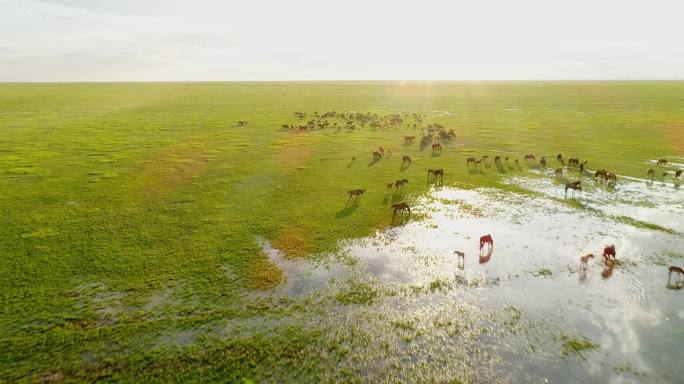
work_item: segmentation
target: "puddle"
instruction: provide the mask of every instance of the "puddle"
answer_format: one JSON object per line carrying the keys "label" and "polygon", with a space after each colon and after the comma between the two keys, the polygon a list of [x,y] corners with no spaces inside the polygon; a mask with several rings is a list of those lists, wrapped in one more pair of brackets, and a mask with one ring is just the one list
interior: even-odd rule
{"label": "puddle", "polygon": [[[618,184],[613,188],[609,188],[595,181],[590,177],[581,177],[583,190],[578,200],[583,206],[591,208],[612,216],[624,216],[643,222],[652,224],[684,234],[684,189],[673,188],[671,184],[663,184],[657,181],[652,184],[640,179],[618,176]],[[552,197],[561,199],[565,197],[563,184],[555,181],[552,177],[542,178],[536,178],[521,176],[509,177],[506,182]],[[576,173],[571,178],[580,179]]]}
{"label": "puddle", "polygon": [[[681,201],[671,194],[672,189],[650,188],[643,183],[622,182],[614,191],[593,187],[582,195],[582,203],[595,209],[579,209],[548,197],[561,197],[560,187],[544,179],[514,177],[507,180],[543,194],[534,196],[492,189],[465,190],[450,188],[436,189],[414,202],[414,211],[424,219],[376,233],[371,237],[343,242],[340,254],[357,262],[343,264],[334,262],[312,263],[285,259],[265,241],[261,245],[271,260],[285,272],[288,281],[280,288],[288,294],[301,295],[353,277],[371,284],[381,294],[373,301],[328,307],[326,321],[335,329],[354,326],[385,346],[367,345],[360,353],[384,361],[403,362],[399,372],[438,380],[438,372],[420,370],[426,363],[439,368],[439,372],[464,374],[473,382],[519,381],[626,382],[669,382],[681,377],[682,371],[678,363],[684,338],[680,291],[666,289],[667,269],[663,264],[681,262],[684,239],[682,235],[640,227],[615,219],[616,215],[654,220],[676,230],[682,224],[671,219],[682,209]],[[609,278],[602,277],[604,266],[601,256],[589,261],[587,273],[579,273],[579,257],[590,252],[600,256],[605,244],[615,244],[618,262]],[[479,237],[486,234],[492,235],[495,247],[488,261],[479,259]],[[455,337],[454,323],[468,329],[468,337]],[[368,378],[377,380],[380,369],[368,364]],[[466,254],[462,270],[455,250]],[[485,350],[488,358],[486,365],[477,359]],[[461,358],[457,364],[449,356]]]}

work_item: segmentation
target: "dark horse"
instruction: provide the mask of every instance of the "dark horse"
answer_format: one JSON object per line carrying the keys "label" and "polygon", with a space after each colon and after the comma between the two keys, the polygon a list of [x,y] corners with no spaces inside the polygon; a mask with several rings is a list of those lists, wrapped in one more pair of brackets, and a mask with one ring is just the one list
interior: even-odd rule
{"label": "dark horse", "polygon": [[409,214],[411,213],[410,208],[406,203],[403,202],[401,203],[392,204],[391,209],[393,209],[393,215],[397,215],[397,212],[403,213],[405,212]]}

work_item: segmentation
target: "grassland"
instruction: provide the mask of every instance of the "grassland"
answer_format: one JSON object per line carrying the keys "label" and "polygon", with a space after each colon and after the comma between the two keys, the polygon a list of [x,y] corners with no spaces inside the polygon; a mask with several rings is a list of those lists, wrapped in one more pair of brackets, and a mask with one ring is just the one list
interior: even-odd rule
{"label": "grassland", "polygon": [[[590,167],[610,169],[622,175],[644,177],[650,159],[682,155],[684,82],[533,82],[525,83],[403,83],[0,84],[0,381],[196,381],[257,379],[360,380],[359,372],[329,368],[350,357],[349,336],[293,322],[273,334],[256,333],[214,341],[194,332],[225,320],[240,322],[262,313],[294,317],[301,311],[316,311],[299,302],[253,295],[278,284],[282,277],[262,252],[256,237],[266,238],[290,257],[317,258],[336,249],[338,240],[364,236],[391,224],[384,185],[400,177],[408,179],[407,200],[426,191],[426,169],[445,168],[445,184],[505,187],[494,174],[468,175],[464,158],[499,151],[553,156],[557,153],[588,159]],[[420,135],[420,130],[403,126],[378,129],[360,128],[348,133],[327,129],[298,134],[281,129],[282,124],[297,123],[294,112],[419,112],[455,131],[457,139],[438,156],[401,143],[403,135]],[[342,304],[361,305],[378,294],[369,287],[342,295]],[[365,187],[368,191],[357,206],[346,207],[346,190]],[[371,165],[371,152],[381,145],[395,155]],[[409,154],[414,165],[400,170],[400,157]],[[248,120],[248,126],[236,126],[238,120]]]}

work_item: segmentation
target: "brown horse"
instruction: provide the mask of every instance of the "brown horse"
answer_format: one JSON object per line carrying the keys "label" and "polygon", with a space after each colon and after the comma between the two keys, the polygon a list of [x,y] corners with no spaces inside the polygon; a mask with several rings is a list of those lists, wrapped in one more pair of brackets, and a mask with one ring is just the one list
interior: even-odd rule
{"label": "brown horse", "polygon": [[647,176],[652,182],[655,176],[655,170],[653,169],[649,169],[647,172]]}
{"label": "brown horse", "polygon": [[408,180],[406,179],[398,179],[400,180],[396,180],[395,185],[396,190],[398,190],[400,186],[401,187],[403,188],[407,183],[408,185]]}
{"label": "brown horse", "polygon": [[[604,248],[603,252],[604,262],[606,263],[614,261],[616,257],[616,253],[615,246],[613,245],[609,245],[605,247]],[[612,261],[611,259],[612,256]]]}
{"label": "brown horse", "polygon": [[556,178],[559,179],[561,178],[563,173],[563,169],[561,168],[556,168],[554,172]]}
{"label": "brown horse", "polygon": [[402,213],[406,213],[410,214],[411,212],[410,207],[405,203],[404,202],[400,203],[392,204],[391,209],[393,209],[393,216],[397,214],[397,212]]}
{"label": "brown horse", "polygon": [[470,169],[472,165],[476,170],[477,168],[478,162],[475,157],[468,157],[466,161],[467,163],[467,168]]}
{"label": "brown horse", "polygon": [[363,194],[367,191],[364,189],[355,189],[347,192],[349,196],[349,199],[347,200],[351,200],[352,198],[357,199]]}
{"label": "brown horse", "polygon": [[394,187],[394,183],[391,182],[387,184],[387,189],[390,190]]}
{"label": "brown horse", "polygon": [[404,143],[405,143],[409,144],[412,143],[415,138],[415,136],[404,136]]}
{"label": "brown horse", "polygon": [[382,154],[379,152],[375,151],[371,154],[373,155],[373,159],[376,160],[376,161],[381,159],[382,158]]}
{"label": "brown horse", "polygon": [[592,254],[588,254],[586,255],[581,257],[580,260],[580,270],[585,271],[586,271],[588,263],[588,261],[590,258],[594,258],[594,255]]}
{"label": "brown horse", "polygon": [[432,145],[432,150],[435,151],[442,151],[442,148],[441,144],[437,143],[436,143]]}
{"label": "brown horse", "polygon": [[540,166],[545,169],[547,166],[547,162],[545,157],[542,157],[540,160]]}
{"label": "brown horse", "polygon": [[564,162],[563,158],[561,154],[558,154],[557,157],[556,156],[558,162],[564,163]]}
{"label": "brown horse", "polygon": [[683,276],[684,278],[684,270],[680,267],[674,266],[670,266],[668,270],[669,270],[668,281],[668,285],[672,284],[671,283],[671,277],[673,273],[677,273],[678,278],[679,276],[679,280],[681,283]]}
{"label": "brown horse", "polygon": [[610,172],[606,172],[605,176],[604,180],[605,179],[607,185],[613,187],[615,186],[617,181],[617,177],[615,173]]}
{"label": "brown horse", "polygon": [[606,174],[608,173],[606,170],[602,169],[595,171],[594,177],[597,178],[604,180],[605,180]]}
{"label": "brown horse", "polygon": [[465,258],[465,254],[463,252],[459,251],[454,251],[454,255],[455,253],[457,256],[458,264],[458,268],[463,269],[464,267]]}
{"label": "brown horse", "polygon": [[434,179],[435,180],[439,179],[441,181],[443,178],[443,169],[437,169],[433,170],[431,169],[429,170],[428,171],[428,180]]}
{"label": "brown horse", "polygon": [[534,154],[526,154],[525,156],[524,154],[524,159],[525,163],[528,163],[530,161],[536,161],[536,158]]}
{"label": "brown horse", "polygon": [[682,174],[682,170],[677,170],[675,173],[675,178],[678,179],[680,178]]}
{"label": "brown horse", "polygon": [[409,156],[405,155],[404,155],[402,159],[402,165],[408,163],[410,165],[412,162],[411,158]]}
{"label": "brown horse", "polygon": [[657,166],[666,165],[668,164],[668,160],[664,158],[657,160]]}
{"label": "brown horse", "polygon": [[569,182],[566,182],[565,189],[565,194],[567,198],[567,193],[568,189],[572,189],[573,191],[573,196],[574,196],[576,191],[582,191],[581,182],[582,181],[573,181]]}
{"label": "brown horse", "polygon": [[383,147],[379,147],[378,152],[384,157],[385,152]]}
{"label": "brown horse", "polygon": [[495,164],[500,165],[501,163],[501,156],[496,156],[494,160]]}
{"label": "brown horse", "polygon": [[482,252],[484,245],[489,244],[490,248],[490,253],[492,249],[493,251],[493,240],[490,233],[487,235],[481,236],[479,242],[480,244],[479,249],[480,247],[480,252]]}

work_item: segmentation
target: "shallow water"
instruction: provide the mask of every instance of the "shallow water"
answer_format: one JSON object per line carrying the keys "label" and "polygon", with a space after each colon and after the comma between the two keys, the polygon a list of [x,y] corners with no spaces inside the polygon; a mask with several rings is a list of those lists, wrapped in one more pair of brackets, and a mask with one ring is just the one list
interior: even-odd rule
{"label": "shallow water", "polygon": [[[341,255],[355,263],[310,263],[286,260],[263,242],[270,259],[284,270],[288,280],[280,289],[282,294],[295,295],[343,288],[340,282],[353,277],[373,285],[380,292],[391,292],[365,305],[336,305],[329,309],[328,323],[332,329],[358,328],[385,344],[382,353],[375,344],[356,350],[363,357],[368,379],[379,379],[383,371],[376,366],[377,359],[402,364],[392,365],[400,378],[417,377],[437,381],[457,374],[474,382],[544,382],[676,382],[684,370],[679,363],[684,351],[684,319],[683,290],[667,289],[667,265],[681,263],[684,236],[673,231],[654,230],[619,219],[620,215],[684,233],[681,191],[634,182],[621,182],[614,190],[592,185],[581,195],[581,207],[564,204],[561,186],[546,178],[517,176],[506,180],[541,194],[530,195],[491,189],[464,190],[453,188],[437,188],[416,202],[414,211],[425,218],[383,231],[367,238],[343,242]],[[601,253],[606,244],[615,244],[618,262],[609,278],[601,277],[604,266]],[[479,262],[479,236],[491,233],[495,244],[489,261]],[[568,347],[565,338],[590,341],[595,347],[579,352]],[[589,252],[599,256],[590,261],[587,273],[579,273],[579,257]],[[465,262],[461,269],[455,251],[465,252]]]}

